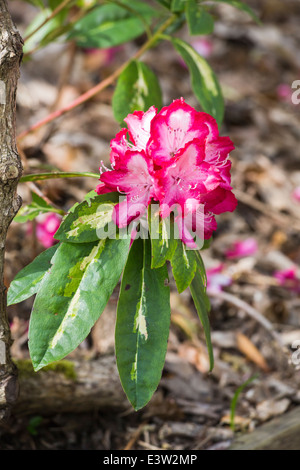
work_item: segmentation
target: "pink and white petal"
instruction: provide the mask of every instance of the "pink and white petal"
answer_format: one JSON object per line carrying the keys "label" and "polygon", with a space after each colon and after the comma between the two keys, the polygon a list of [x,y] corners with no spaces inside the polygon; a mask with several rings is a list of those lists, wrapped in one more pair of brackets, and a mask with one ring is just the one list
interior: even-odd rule
{"label": "pink and white petal", "polygon": [[206,157],[205,155],[205,160],[218,166],[228,159],[229,153],[235,149],[235,147],[229,137],[222,137],[218,136],[218,137],[212,140],[208,138],[206,142],[205,151]]}
{"label": "pink and white petal", "polygon": [[151,127],[151,138],[148,143],[147,150],[152,157],[156,165],[163,165],[175,156],[177,152],[185,146],[189,142],[196,138],[201,140],[203,143],[210,133],[210,125],[207,125],[213,118],[205,113],[197,112],[182,99],[174,100],[171,105],[162,109],[158,115],[152,120]]}
{"label": "pink and white petal", "polygon": [[113,212],[112,219],[116,224],[119,228],[123,228],[129,225],[132,221],[141,217],[145,212],[147,208],[149,200],[149,193],[145,197],[138,200],[134,200],[134,196],[129,196],[123,201],[116,205]]}
{"label": "pink and white petal", "polygon": [[103,172],[99,179],[107,186],[122,193],[128,193],[135,191],[139,188],[139,192],[144,192],[144,188],[152,187],[152,176],[150,175],[151,163],[145,154],[142,152],[128,150],[125,154],[123,160],[121,169]]}
{"label": "pink and white petal", "polygon": [[110,158],[111,164],[114,169],[118,169],[123,166],[123,161],[125,157],[125,154],[130,148],[127,138],[128,131],[124,128],[119,132],[117,133],[115,138],[111,140],[110,146],[111,148]]}
{"label": "pink and white petal", "polygon": [[153,106],[148,109],[147,112],[140,111],[136,111],[132,114],[130,114],[123,120],[127,123],[129,134],[133,143],[138,150],[145,150],[150,136],[150,129],[151,123],[153,119],[157,113],[157,109]]}

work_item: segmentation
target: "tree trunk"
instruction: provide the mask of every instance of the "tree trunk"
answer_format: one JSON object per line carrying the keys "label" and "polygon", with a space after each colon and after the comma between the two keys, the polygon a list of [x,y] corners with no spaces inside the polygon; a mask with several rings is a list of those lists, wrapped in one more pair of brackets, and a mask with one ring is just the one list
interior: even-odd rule
{"label": "tree trunk", "polygon": [[131,407],[121,386],[114,355],[106,355],[95,359],[75,361],[64,360],[46,367],[35,373],[30,360],[17,360],[19,372],[20,393],[13,410],[14,416],[33,415],[52,415],[58,413],[78,413],[111,409],[124,410]]}
{"label": "tree trunk", "polygon": [[15,367],[12,362],[10,354],[11,338],[6,309],[6,295],[4,283],[4,255],[6,235],[10,224],[21,204],[21,200],[16,193],[17,185],[22,172],[21,162],[17,151],[15,131],[16,111],[16,93],[20,62],[22,57],[22,39],[13,23],[7,8],[7,0],[0,0],[0,421],[8,416],[10,410],[17,397],[17,376]]}

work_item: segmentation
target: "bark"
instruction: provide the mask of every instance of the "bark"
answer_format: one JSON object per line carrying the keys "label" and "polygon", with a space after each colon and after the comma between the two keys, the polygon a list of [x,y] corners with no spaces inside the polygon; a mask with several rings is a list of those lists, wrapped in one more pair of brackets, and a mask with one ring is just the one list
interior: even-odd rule
{"label": "bark", "polygon": [[114,355],[106,355],[95,359],[76,361],[65,360],[34,373],[30,359],[18,361],[20,391],[18,399],[13,409],[14,416],[37,415],[47,416],[59,413],[78,413],[109,409],[122,410],[129,409],[130,405],[121,386]]}
{"label": "bark", "polygon": [[16,399],[18,390],[16,369],[12,362],[10,354],[11,338],[6,309],[6,295],[4,283],[4,258],[5,242],[9,225],[17,212],[21,204],[21,200],[16,193],[17,185],[22,172],[22,168],[16,145],[15,127],[16,115],[16,93],[20,62],[22,57],[22,39],[13,23],[7,8],[7,0],[0,0],[0,421],[9,415],[10,410]]}

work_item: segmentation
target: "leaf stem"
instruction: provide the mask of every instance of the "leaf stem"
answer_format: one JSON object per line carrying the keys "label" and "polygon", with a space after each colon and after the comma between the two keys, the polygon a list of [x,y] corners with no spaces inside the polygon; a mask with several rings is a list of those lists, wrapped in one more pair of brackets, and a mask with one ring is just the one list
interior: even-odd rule
{"label": "leaf stem", "polygon": [[64,107],[51,113],[43,119],[39,121],[28,129],[19,134],[17,141],[24,139],[29,134],[37,130],[43,126],[62,116],[90,99],[106,88],[114,82],[128,65],[131,61],[139,58],[159,39],[161,35],[172,23],[176,19],[176,15],[174,14],[167,19],[151,38],[147,40],[144,44],[136,53],[133,57],[129,59],[109,76],[98,84],[86,92]]}
{"label": "leaf stem", "polygon": [[99,179],[99,174],[97,174],[90,172],[52,172],[50,173],[45,173],[33,174],[25,175],[20,178],[20,183],[46,180],[47,179],[67,178],[86,177],[91,177]]}

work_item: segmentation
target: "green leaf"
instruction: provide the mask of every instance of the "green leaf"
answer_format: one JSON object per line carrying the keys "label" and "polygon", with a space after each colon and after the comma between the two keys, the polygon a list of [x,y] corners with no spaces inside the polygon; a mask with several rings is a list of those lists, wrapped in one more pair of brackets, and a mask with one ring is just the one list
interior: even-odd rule
{"label": "green leaf", "polygon": [[32,202],[22,207],[18,212],[14,219],[15,222],[22,223],[35,219],[39,214],[46,213],[57,213],[63,215],[65,211],[56,208],[47,203],[44,199],[37,195],[36,193],[32,192]]}
{"label": "green leaf", "polygon": [[157,11],[145,3],[135,0],[130,0],[130,11],[128,11],[128,2],[122,1],[117,5],[112,3],[100,6],[95,8],[83,18],[77,22],[73,29],[69,34],[68,37],[76,40],[78,45],[86,48],[90,47],[107,48],[113,47],[134,39],[138,37],[145,32],[146,27],[151,24],[153,18],[157,15]]}
{"label": "green leaf", "polygon": [[[46,45],[45,37],[49,34],[54,32],[54,31],[62,26],[66,17],[68,13],[68,8],[65,8],[55,16],[51,19],[27,40],[24,45],[23,52],[28,53],[36,47],[42,45]],[[52,10],[48,8],[45,8],[38,13],[28,27],[24,33],[25,37],[28,35],[41,25],[46,20],[51,16]]]}
{"label": "green leaf", "polygon": [[158,3],[168,9],[171,9],[171,0],[156,0],[157,2]]}
{"label": "green leaf", "polygon": [[177,245],[173,255],[171,259],[171,263],[173,274],[176,284],[178,292],[180,293],[187,289],[194,278],[197,267],[197,259],[194,250],[187,249],[185,245],[181,240],[177,240]]}
{"label": "green leaf", "polygon": [[171,40],[177,52],[181,55],[189,70],[191,78],[191,85],[196,97],[201,105],[204,111],[212,115],[220,125],[223,119],[224,111],[224,102],[220,85],[213,71],[207,61],[195,51],[193,47],[184,41],[178,38],[174,38]]}
{"label": "green leaf", "polygon": [[205,291],[205,287],[202,270],[203,266],[198,257],[197,258],[197,268],[195,276],[190,285],[190,289],[191,293],[198,315],[203,327],[207,346],[210,364],[210,372],[213,368],[214,364],[214,358],[210,332],[210,325],[209,320],[208,313],[210,309],[210,303]]}
{"label": "green leaf", "polygon": [[56,244],[43,252],[39,255],[28,265],[19,272],[11,283],[7,293],[7,305],[10,305],[18,303],[28,298],[37,293],[43,278],[50,266],[50,262],[56,251],[59,245]]}
{"label": "green leaf", "polygon": [[132,61],[124,70],[119,77],[112,101],[113,110],[115,118],[120,124],[124,124],[123,119],[130,113],[132,113],[136,110],[147,111],[152,105],[160,109],[162,105],[162,96],[160,86],[157,77],[150,68],[140,61]]}
{"label": "green leaf", "polygon": [[171,5],[171,11],[174,12],[181,12],[185,9],[185,5],[187,1],[188,0],[172,0]]}
{"label": "green leaf", "polygon": [[127,259],[130,241],[130,236],[128,239],[102,240],[98,243],[84,244],[61,243],[53,258],[51,267],[44,277],[34,303],[31,315],[29,329],[29,350],[34,369],[38,370],[50,363],[60,360],[75,349],[87,336],[104,309],[121,275]]}
{"label": "green leaf", "polygon": [[43,0],[24,0],[25,2],[42,9],[45,8],[45,4],[44,4]]}
{"label": "green leaf", "polygon": [[261,24],[261,21],[253,10],[253,9],[243,2],[238,0],[214,0],[215,2],[222,3],[226,3],[240,10],[245,12],[245,13],[249,14],[256,23]]}
{"label": "green leaf", "polygon": [[119,200],[119,193],[110,193],[99,195],[94,191],[94,196],[89,197],[80,203],[76,203],[70,210],[63,220],[60,226],[54,236],[57,239],[65,242],[80,243],[86,243],[93,242],[108,236],[112,237],[117,235],[117,228],[114,222],[112,222],[112,215],[114,206]]}
{"label": "green leaf", "polygon": [[156,269],[151,269],[151,247],[150,240],[137,239],[132,246],[123,276],[117,312],[116,331],[116,357],[121,383],[128,398],[135,410],[142,408],[149,402],[160,381],[166,354],[170,323],[170,291],[168,285],[168,274],[166,266]]}
{"label": "green leaf", "polygon": [[148,220],[151,243],[152,253],[151,268],[157,268],[165,265],[167,260],[171,260],[173,256],[177,246],[177,240],[173,237],[175,236],[174,229],[174,225],[168,218],[164,219],[160,218],[158,213],[155,213],[155,206],[151,205],[150,204],[148,214]]}
{"label": "green leaf", "polygon": [[189,31],[191,35],[208,35],[212,33],[214,28],[214,20],[212,16],[202,7],[198,5],[196,0],[189,0],[186,2],[186,6],[185,10]]}
{"label": "green leaf", "polygon": [[235,416],[237,403],[240,395],[245,388],[252,382],[259,377],[257,376],[259,375],[256,375],[252,376],[243,383],[236,391],[231,401],[230,408],[230,426],[233,432],[234,430],[235,432]]}

